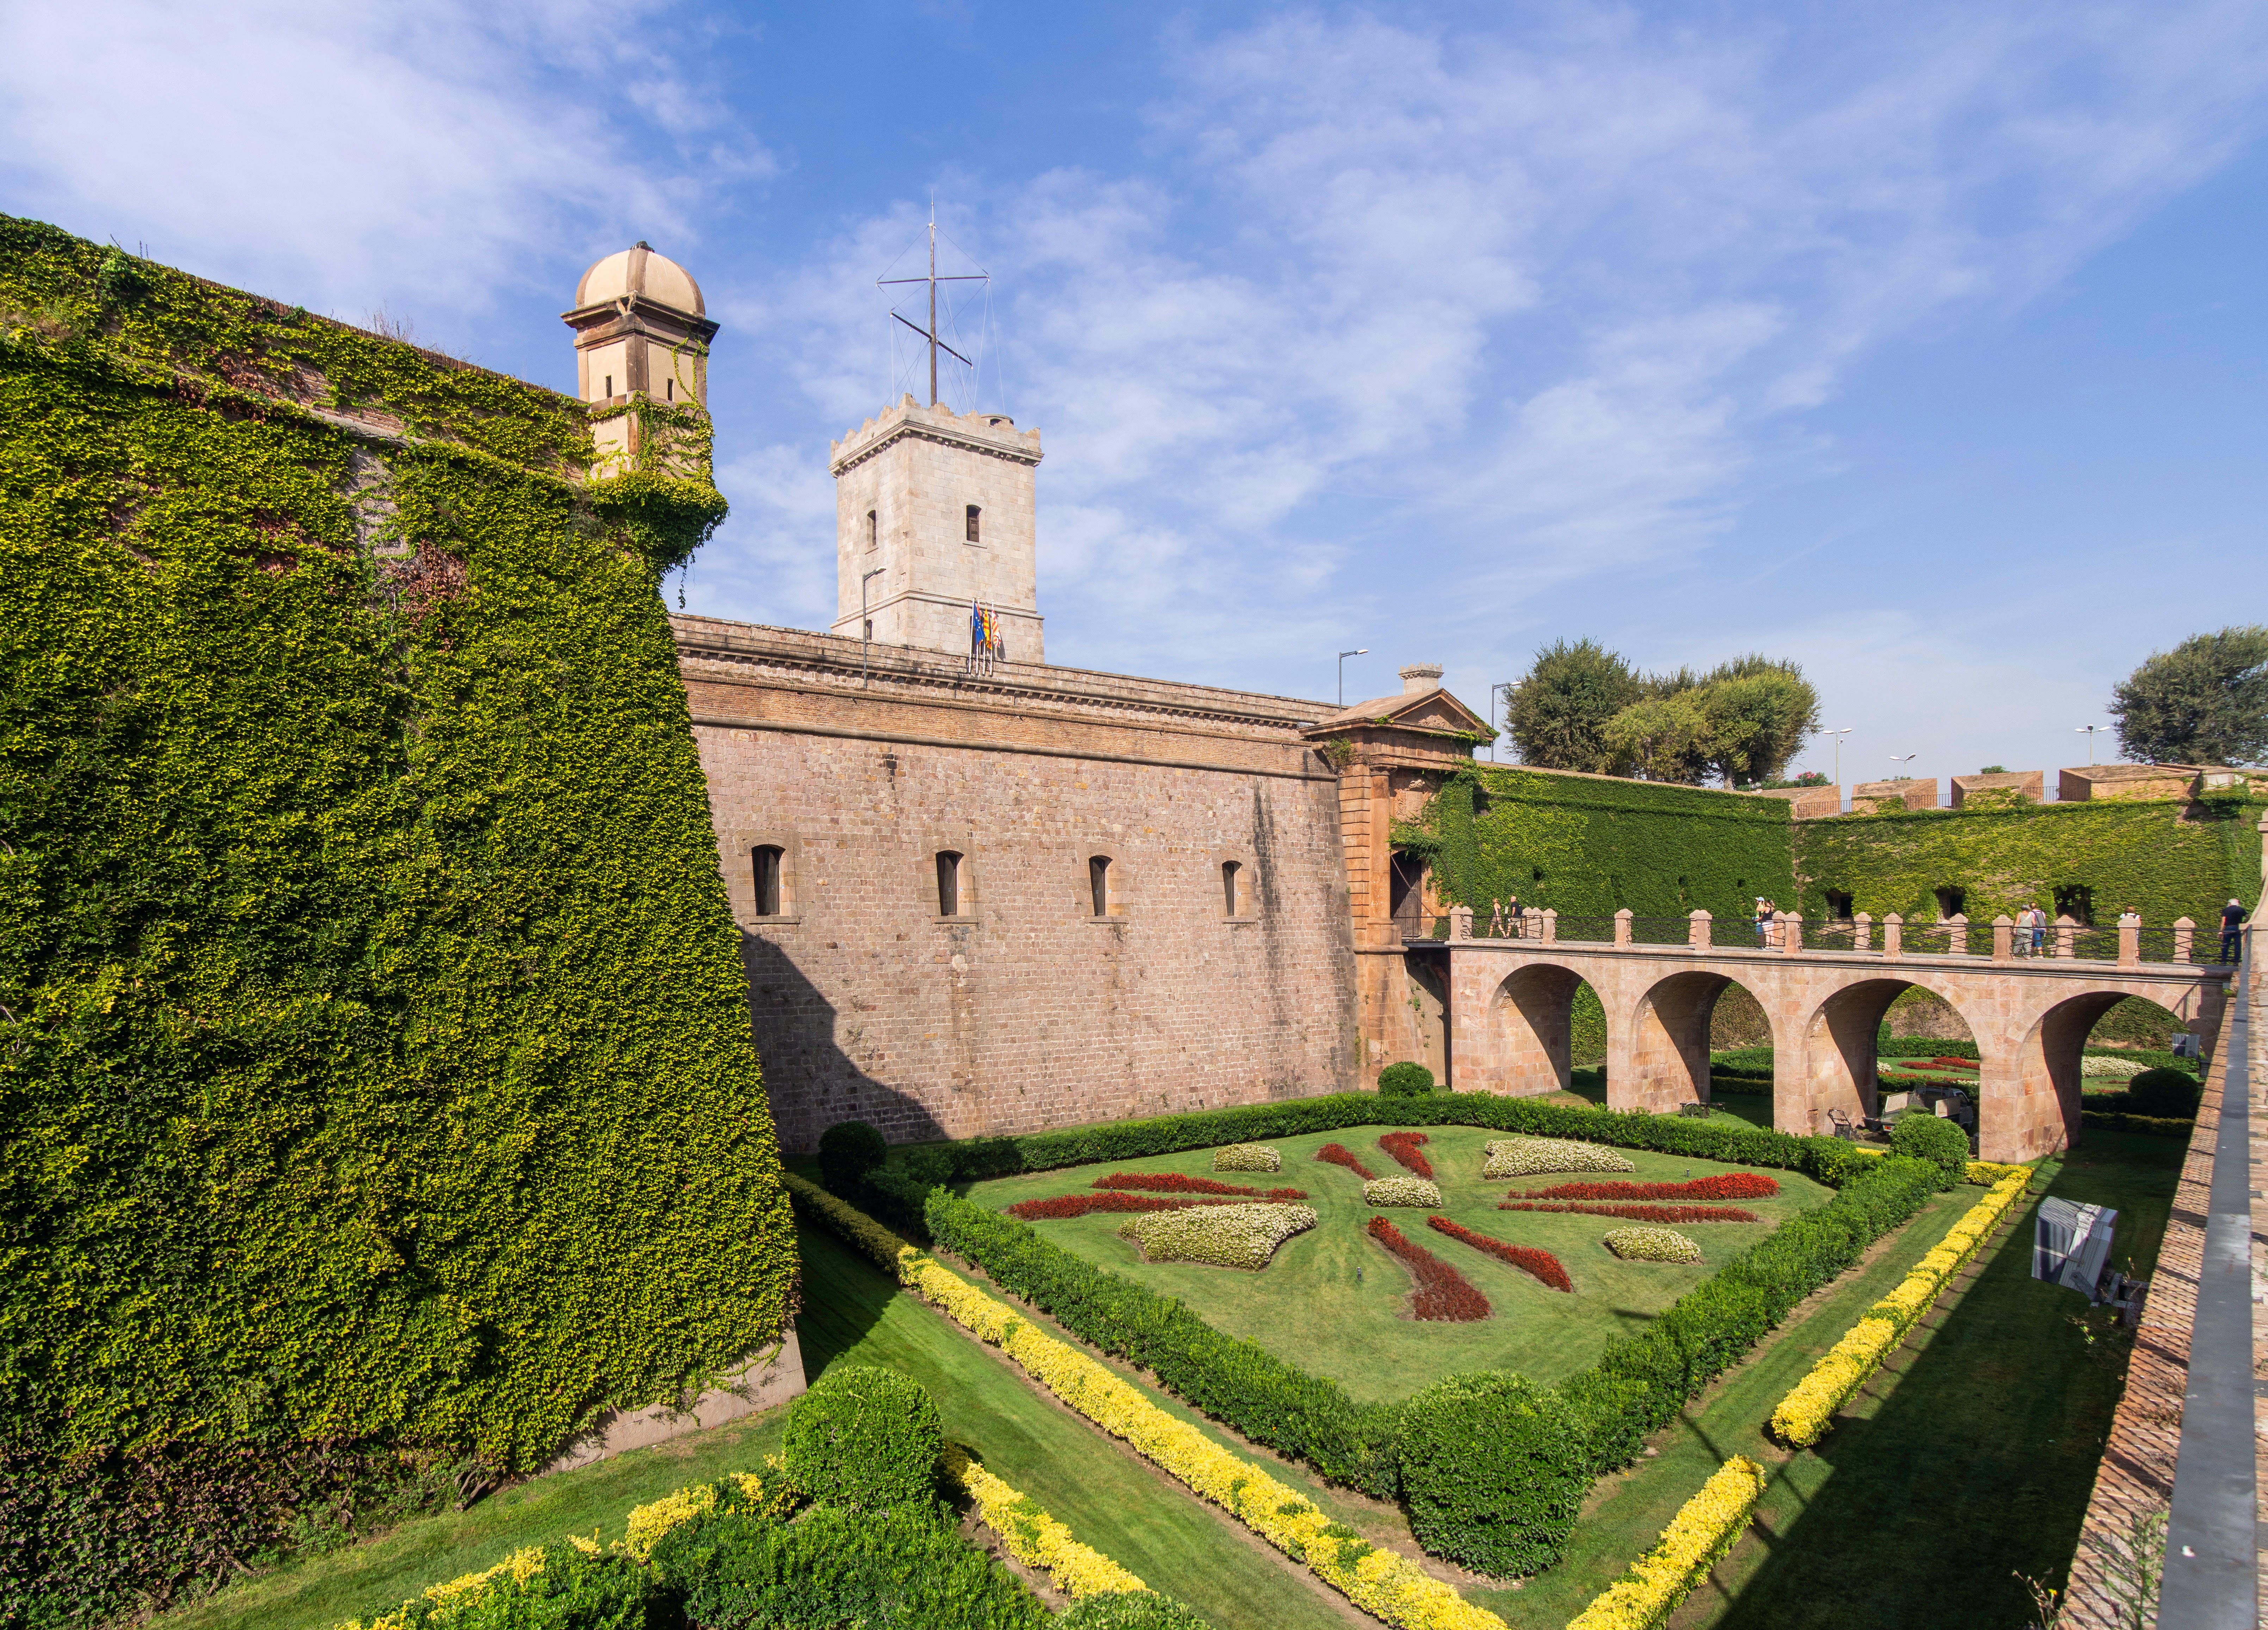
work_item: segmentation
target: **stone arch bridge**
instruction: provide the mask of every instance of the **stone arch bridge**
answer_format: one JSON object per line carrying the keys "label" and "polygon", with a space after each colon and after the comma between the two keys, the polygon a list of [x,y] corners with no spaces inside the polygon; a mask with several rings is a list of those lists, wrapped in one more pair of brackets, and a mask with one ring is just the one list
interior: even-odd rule
{"label": "stone arch bridge", "polygon": [[2060,922],[2033,955],[2009,923],[1904,925],[1835,924],[1829,942],[1807,944],[1800,918],[1777,925],[1762,944],[1748,922],[1712,924],[1706,913],[1653,925],[1631,918],[1562,923],[1549,914],[1525,919],[1526,938],[1472,938],[1469,911],[1452,912],[1449,937],[1429,952],[1447,963],[1452,1071],[1456,1088],[1528,1095],[1565,1088],[1569,1081],[1572,1007],[1580,982],[1590,983],[1606,1011],[1609,1107],[1660,1111],[1709,1098],[1709,1021],[1719,993],[1735,983],[1753,995],[1769,1019],[1774,1052],[1773,1124],[1790,1132],[1827,1132],[1831,1110],[1856,1118],[1878,1112],[1875,1036],[1889,1004],[1908,986],[1920,986],[1952,1007],[1968,1024],[1980,1052],[1977,1118],[1981,1157],[2027,1162],[2079,1140],[2081,1050],[2095,1022],[2122,998],[2141,996],[2170,1010],[2211,1049],[2218,1040],[2228,967],[2191,961],[2193,931],[2187,923],[2146,933],[2132,919],[2109,932]]}

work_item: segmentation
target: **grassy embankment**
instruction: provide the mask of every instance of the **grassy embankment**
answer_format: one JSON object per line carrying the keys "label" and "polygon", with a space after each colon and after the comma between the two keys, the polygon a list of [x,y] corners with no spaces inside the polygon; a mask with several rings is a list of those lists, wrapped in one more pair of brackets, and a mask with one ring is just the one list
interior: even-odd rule
{"label": "grassy embankment", "polygon": [[[1343,1612],[1292,1567],[1032,1390],[1000,1360],[826,1236],[803,1232],[804,1308],[798,1329],[809,1376],[842,1362],[882,1364],[918,1378],[937,1398],[949,1435],[970,1445],[987,1466],[1154,1588],[1188,1601],[1219,1630],[1344,1626]],[[630,1508],[678,1487],[755,1466],[779,1445],[784,1414],[778,1410],[577,1471],[519,1485],[466,1511],[416,1519],[364,1544],[296,1562],[156,1621],[160,1630],[327,1630],[343,1620],[388,1610],[431,1584],[492,1565],[519,1546],[560,1540],[572,1532],[617,1539]]]}

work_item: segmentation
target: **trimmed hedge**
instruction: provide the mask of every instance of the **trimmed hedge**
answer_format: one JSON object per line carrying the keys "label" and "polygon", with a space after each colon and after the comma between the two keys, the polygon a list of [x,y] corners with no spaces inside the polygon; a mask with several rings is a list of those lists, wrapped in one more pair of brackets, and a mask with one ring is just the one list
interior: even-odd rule
{"label": "trimmed hedge", "polygon": [[1056,1620],[1056,1630],[1211,1630],[1209,1623],[1179,1600],[1147,1589],[1087,1597],[1077,1601]]}
{"label": "trimmed hedge", "polygon": [[1381,1097],[1406,1097],[1428,1095],[1435,1090],[1435,1081],[1430,1070],[1425,1066],[1412,1062],[1403,1062],[1388,1066],[1377,1076],[1377,1089]]}
{"label": "trimmed hedge", "polygon": [[2125,1095],[2136,1114],[2169,1118],[2193,1118],[2198,1113],[2202,1095],[2202,1082],[2183,1070],[2155,1067],[2143,1072],[2128,1081]]}
{"label": "trimmed hedge", "polygon": [[790,1406],[783,1446],[786,1471],[796,1486],[817,1501],[872,1512],[933,1505],[943,1441],[941,1421],[934,1402],[921,1383],[895,1370],[874,1366],[855,1365],[831,1368]]}
{"label": "trimmed hedge", "polygon": [[1969,1136],[1962,1127],[1950,1119],[1918,1111],[1910,1111],[1896,1120],[1889,1133],[1893,1152],[1936,1163],[1943,1176],[1938,1187],[1948,1190],[1962,1181],[1970,1154]]}
{"label": "trimmed hedge", "polygon": [[828,1126],[820,1137],[817,1152],[822,1180],[829,1190],[845,1197],[857,1198],[861,1179],[887,1161],[889,1147],[883,1134],[870,1124],[850,1120]]}
{"label": "trimmed hedge", "polygon": [[1590,1422],[1560,1395],[1509,1370],[1451,1375],[1418,1393],[1406,1405],[1401,1452],[1403,1487],[1413,1534],[1427,1551],[1485,1574],[1508,1577],[1536,1572],[1557,1560],[1557,1545],[1548,1538],[1572,1526],[1591,1481],[1586,1451]]}

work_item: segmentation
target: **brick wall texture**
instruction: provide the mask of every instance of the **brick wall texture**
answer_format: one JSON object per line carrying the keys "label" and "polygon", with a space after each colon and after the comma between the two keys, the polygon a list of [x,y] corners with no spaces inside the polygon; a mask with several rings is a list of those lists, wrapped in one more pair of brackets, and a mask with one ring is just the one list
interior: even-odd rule
{"label": "brick wall texture", "polygon": [[[882,651],[862,684],[857,641],[679,618],[680,653],[749,978],[753,1023],[783,1144],[804,1150],[835,1121],[864,1118],[896,1142],[1012,1132],[1337,1090],[1353,1084],[1359,1044],[1337,778],[1296,734],[1312,704],[1011,663],[982,681],[935,653]],[[780,851],[780,911],[759,915],[753,856],[765,846]],[[939,914],[939,853],[960,855],[958,915]],[[1100,918],[1092,909],[1090,860],[1108,859],[1113,898]],[[1231,916],[1221,867],[1240,866],[1249,906]]]}

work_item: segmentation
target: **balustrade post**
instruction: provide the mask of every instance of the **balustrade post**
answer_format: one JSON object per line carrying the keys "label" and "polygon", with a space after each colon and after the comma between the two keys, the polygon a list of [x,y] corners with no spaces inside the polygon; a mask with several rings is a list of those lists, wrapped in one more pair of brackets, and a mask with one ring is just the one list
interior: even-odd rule
{"label": "balustrade post", "polygon": [[1903,918],[1896,911],[1887,914],[1883,919],[1883,940],[1882,953],[1887,957],[1896,957],[1902,955]]}
{"label": "balustrade post", "polygon": [[1555,908],[1545,908],[1542,914],[1542,940],[1546,943],[1556,943],[1556,928],[1557,914]]}
{"label": "balustrade post", "polygon": [[1697,951],[1705,951],[1710,948],[1712,915],[1707,910],[1697,909],[1690,913],[1689,947]]}
{"label": "balustrade post", "polygon": [[2117,963],[2122,966],[2138,965],[2140,961],[2140,941],[2141,918],[2138,913],[2128,911],[2121,914],[2117,926]]}
{"label": "balustrade post", "polygon": [[2014,961],[2014,925],[2013,919],[2005,913],[1996,915],[1992,922],[1992,960],[1996,963],[2009,963]]}
{"label": "balustrade post", "polygon": [[1630,908],[1623,908],[1616,912],[1614,917],[1613,942],[1616,947],[1627,947],[1632,943],[1631,922],[1634,913]]}
{"label": "balustrade post", "polygon": [[2184,916],[2176,919],[2174,927],[2174,940],[2173,960],[2179,963],[2188,963],[2193,960],[2193,947],[2196,925],[2191,918]]}
{"label": "balustrade post", "polygon": [[1447,914],[1450,920],[1450,940],[1459,941],[1470,941],[1473,938],[1473,926],[1474,913],[1470,905],[1458,904],[1451,907]]}
{"label": "balustrade post", "polygon": [[1801,950],[1803,918],[1800,913],[1791,912],[1781,915],[1780,923],[1783,932],[1781,951],[1786,955],[1795,955]]}
{"label": "balustrade post", "polygon": [[1946,955],[1964,955],[1968,954],[1967,933],[1968,920],[1964,913],[1956,913],[1943,923],[1947,939]]}
{"label": "balustrade post", "polygon": [[2067,914],[2058,914],[2055,920],[2055,956],[2063,959],[2073,957],[2075,935],[2079,926],[2074,919]]}
{"label": "balustrade post", "polygon": [[1871,933],[1873,919],[1870,914],[1862,911],[1856,914],[1853,919],[1854,931],[1853,949],[1859,951],[1866,951],[1871,948]]}

